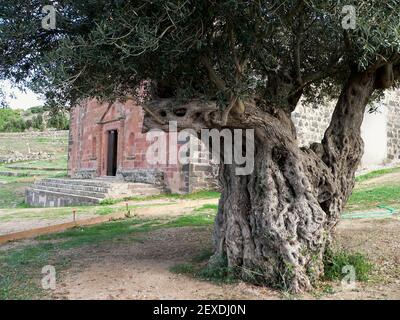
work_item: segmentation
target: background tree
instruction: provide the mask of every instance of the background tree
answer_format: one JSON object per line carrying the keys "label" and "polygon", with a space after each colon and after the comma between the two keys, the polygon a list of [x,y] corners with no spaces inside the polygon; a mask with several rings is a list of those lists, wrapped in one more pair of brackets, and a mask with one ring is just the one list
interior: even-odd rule
{"label": "background tree", "polygon": [[43,116],[42,114],[38,114],[32,118],[32,128],[36,129],[40,131],[43,131],[45,129],[45,125],[43,120]]}
{"label": "background tree", "polygon": [[25,130],[26,128],[25,122],[21,116],[21,110],[13,110],[9,108],[0,108],[0,132],[21,132]]}
{"label": "background tree", "polygon": [[[54,3],[58,10],[56,29],[43,31],[40,26],[42,1],[3,0],[1,5],[0,34],[0,77],[27,84],[36,91],[45,92],[51,106],[73,106],[84,98],[94,97],[110,100],[136,95],[144,81],[148,84],[146,91],[151,101],[145,104],[147,128],[157,127],[164,128],[169,120],[178,121],[179,128],[255,128],[255,169],[250,176],[235,176],[235,165],[221,165],[220,176],[223,188],[215,227],[215,255],[226,255],[229,264],[242,279],[283,287],[294,292],[310,289],[313,283],[323,272],[322,258],[338,220],[354,186],[354,176],[363,152],[360,128],[367,104],[385,89],[393,86],[399,77],[400,24],[398,0],[339,1],[335,0],[301,0],[281,1],[263,0],[241,1],[237,0],[79,1],[58,1]],[[330,125],[321,143],[316,143],[307,148],[300,148],[290,116],[301,98],[322,107],[323,98],[338,99]],[[349,21],[342,12],[344,5],[353,5],[357,16],[355,29],[348,29]]]}

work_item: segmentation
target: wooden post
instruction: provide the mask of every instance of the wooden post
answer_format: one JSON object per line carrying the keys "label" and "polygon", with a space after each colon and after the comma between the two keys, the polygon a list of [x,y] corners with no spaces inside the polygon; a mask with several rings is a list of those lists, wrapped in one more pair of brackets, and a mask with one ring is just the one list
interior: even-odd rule
{"label": "wooden post", "polygon": [[126,212],[125,216],[128,217],[130,217],[130,212],[128,202],[124,203],[126,204]]}
{"label": "wooden post", "polygon": [[75,224],[76,220],[76,209],[73,209],[73,221]]}

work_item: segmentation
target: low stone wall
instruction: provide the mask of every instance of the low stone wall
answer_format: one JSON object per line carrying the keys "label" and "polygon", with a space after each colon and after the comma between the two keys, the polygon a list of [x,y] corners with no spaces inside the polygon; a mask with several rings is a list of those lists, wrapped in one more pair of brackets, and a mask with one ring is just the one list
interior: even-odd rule
{"label": "low stone wall", "polygon": [[82,196],[82,197],[75,195],[71,195],[54,192],[47,191],[43,190],[37,190],[28,188],[25,193],[25,199],[26,203],[32,206],[41,207],[60,207],[78,205],[91,204],[95,204],[99,202],[95,200],[91,200],[87,197]]}
{"label": "low stone wall", "polygon": [[12,163],[25,161],[40,160],[50,160],[54,158],[54,156],[45,152],[33,152],[25,154],[16,151],[12,151],[9,155],[5,156],[0,156],[0,163]]}

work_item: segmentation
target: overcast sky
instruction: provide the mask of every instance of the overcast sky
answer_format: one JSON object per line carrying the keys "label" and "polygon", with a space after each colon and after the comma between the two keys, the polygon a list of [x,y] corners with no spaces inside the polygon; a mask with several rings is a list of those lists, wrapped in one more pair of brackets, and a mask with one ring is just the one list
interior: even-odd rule
{"label": "overcast sky", "polygon": [[[43,105],[44,101],[40,97],[29,90],[23,92],[17,89],[11,87],[10,82],[0,82],[0,84],[4,91],[7,95],[7,102],[10,107],[14,109],[27,109],[31,107],[36,106]],[[10,94],[14,95],[14,98],[9,97]]]}

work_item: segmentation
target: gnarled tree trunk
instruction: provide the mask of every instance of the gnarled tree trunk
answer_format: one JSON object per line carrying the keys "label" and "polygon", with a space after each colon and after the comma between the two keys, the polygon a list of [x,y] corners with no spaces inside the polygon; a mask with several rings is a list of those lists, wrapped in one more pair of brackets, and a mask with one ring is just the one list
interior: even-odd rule
{"label": "gnarled tree trunk", "polygon": [[[363,116],[368,100],[374,89],[374,76],[367,73],[357,73],[352,75],[344,87],[334,112],[331,123],[321,144],[314,144],[309,148],[299,148],[294,127],[289,115],[282,109],[277,109],[260,104],[246,105],[244,113],[230,115],[223,128],[253,128],[255,132],[255,151],[254,170],[251,174],[244,176],[236,175],[236,164],[225,164],[221,166],[220,177],[223,189],[215,224],[215,255],[226,255],[229,265],[243,279],[286,289],[292,292],[299,292],[310,289],[314,280],[318,279],[323,272],[323,257],[341,213],[354,185],[354,175],[362,157],[363,147],[360,131]],[[195,105],[180,106],[180,116],[174,116],[174,106],[170,103],[155,103],[152,108],[151,113],[162,114],[164,119],[157,119],[157,127],[163,127],[168,120],[177,121],[181,128],[190,127],[217,127],[213,118],[219,118],[219,111],[210,105],[199,107]],[[147,126],[155,127],[154,120],[147,120]],[[182,108],[188,109],[183,117]]]}

